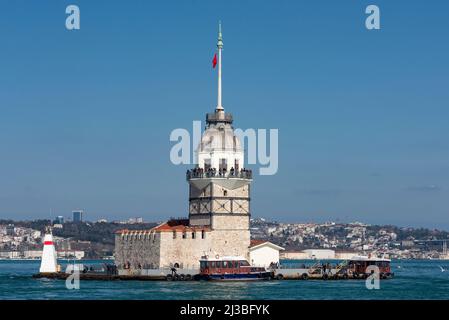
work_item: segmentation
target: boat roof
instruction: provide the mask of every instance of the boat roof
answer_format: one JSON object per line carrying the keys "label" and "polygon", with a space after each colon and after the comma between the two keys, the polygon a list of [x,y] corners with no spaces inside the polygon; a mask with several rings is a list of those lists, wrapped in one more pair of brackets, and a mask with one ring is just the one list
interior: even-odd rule
{"label": "boat roof", "polygon": [[349,259],[351,261],[380,261],[391,262],[391,259],[375,257],[365,256],[354,256]]}
{"label": "boat roof", "polygon": [[200,260],[201,261],[243,261],[241,260],[248,261],[242,256],[221,256],[217,255],[215,256],[202,256]]}

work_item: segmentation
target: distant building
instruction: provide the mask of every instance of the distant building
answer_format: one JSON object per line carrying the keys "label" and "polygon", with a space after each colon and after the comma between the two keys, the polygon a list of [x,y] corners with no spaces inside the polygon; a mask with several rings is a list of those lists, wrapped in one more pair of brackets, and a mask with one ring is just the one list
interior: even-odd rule
{"label": "distant building", "polygon": [[309,259],[309,255],[302,251],[285,251],[280,253],[280,259],[291,260],[296,260]]}
{"label": "distant building", "polygon": [[27,250],[23,251],[23,258],[28,259],[40,259],[42,256],[43,251],[41,250]]}
{"label": "distant building", "polygon": [[22,255],[21,256],[21,252],[17,251],[3,251],[5,252],[0,252],[0,258],[7,259],[20,259]]}
{"label": "distant building", "polygon": [[55,224],[63,224],[64,222],[64,217],[62,216],[57,216],[53,222]]}
{"label": "distant building", "polygon": [[6,226],[6,235],[10,236],[14,236],[15,234],[15,228],[14,224],[10,224]]}
{"label": "distant building", "polygon": [[335,252],[334,250],[324,249],[308,249],[302,251],[308,254],[310,259],[335,259]]}
{"label": "distant building", "polygon": [[73,218],[73,222],[82,222],[83,220],[84,211],[80,210],[75,210],[77,211],[72,211]]}
{"label": "distant building", "polygon": [[409,248],[414,247],[415,244],[413,240],[405,240],[401,241],[401,247],[404,248]]}
{"label": "distant building", "polygon": [[292,259],[296,260],[311,259],[313,260],[318,259],[336,259],[336,255],[334,250],[324,249],[306,249],[308,250],[298,251],[288,251],[281,253],[281,259]]}
{"label": "distant building", "polygon": [[139,224],[143,223],[143,218],[141,217],[137,217],[135,218],[129,218],[127,222],[125,223],[132,224]]}
{"label": "distant building", "polygon": [[85,256],[85,252],[80,250],[76,250],[72,251],[59,251],[57,252],[57,256],[58,258],[67,259],[75,259],[79,260],[84,258]]}

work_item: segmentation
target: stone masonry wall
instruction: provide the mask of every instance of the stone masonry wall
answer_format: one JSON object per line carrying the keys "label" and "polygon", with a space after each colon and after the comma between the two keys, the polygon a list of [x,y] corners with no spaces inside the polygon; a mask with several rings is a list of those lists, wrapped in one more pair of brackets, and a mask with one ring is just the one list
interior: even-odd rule
{"label": "stone masonry wall", "polygon": [[162,251],[160,262],[161,267],[167,267],[172,266],[177,262],[181,268],[199,268],[199,259],[205,254],[210,254],[212,248],[211,244],[213,239],[211,235],[214,231],[205,232],[205,237],[203,240],[201,231],[197,231],[195,234],[195,238],[192,238],[192,232],[187,232],[185,238],[182,237],[182,233],[178,231],[175,240],[173,237],[173,233],[169,232],[163,232],[161,239],[161,253]]}
{"label": "stone masonry wall", "polygon": [[160,244],[161,238],[159,233],[153,232],[154,233],[136,234],[124,234],[126,235],[117,234],[115,238],[115,264],[122,269],[126,263],[130,263],[131,268],[135,269],[142,268],[158,268],[160,264]]}

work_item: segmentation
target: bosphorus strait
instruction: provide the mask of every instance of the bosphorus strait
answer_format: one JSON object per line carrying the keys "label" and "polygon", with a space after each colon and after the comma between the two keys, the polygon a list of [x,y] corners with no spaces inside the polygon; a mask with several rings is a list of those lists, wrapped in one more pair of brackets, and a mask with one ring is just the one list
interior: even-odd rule
{"label": "bosphorus strait", "polygon": [[[30,276],[39,268],[39,261],[10,261],[2,260],[0,264],[0,299],[62,299],[66,300],[79,299],[83,300],[92,299],[106,300],[115,299],[154,300],[193,299],[197,300],[224,299],[240,300],[253,299],[273,300],[280,299],[317,300],[352,299],[370,300],[377,299],[449,299],[449,272],[442,272],[439,266],[449,265],[449,261],[422,260],[392,261],[392,267],[396,277],[392,279],[381,281],[379,290],[367,290],[364,280],[328,281],[310,281],[293,280],[289,281],[237,282],[226,283],[218,282],[196,281],[183,282],[177,281],[170,282],[166,281],[81,281],[79,290],[67,290],[64,280],[40,279],[34,279]],[[101,261],[89,261],[96,264]]]}

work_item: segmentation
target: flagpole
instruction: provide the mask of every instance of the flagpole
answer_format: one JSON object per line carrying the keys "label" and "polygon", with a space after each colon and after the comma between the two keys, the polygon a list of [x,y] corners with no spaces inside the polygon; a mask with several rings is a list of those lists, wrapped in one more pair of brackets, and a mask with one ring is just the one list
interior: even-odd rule
{"label": "flagpole", "polygon": [[218,89],[217,106],[216,111],[223,111],[224,109],[222,106],[222,90],[221,69],[221,57],[223,45],[221,27],[221,20],[219,23],[219,29],[217,46],[218,50]]}

